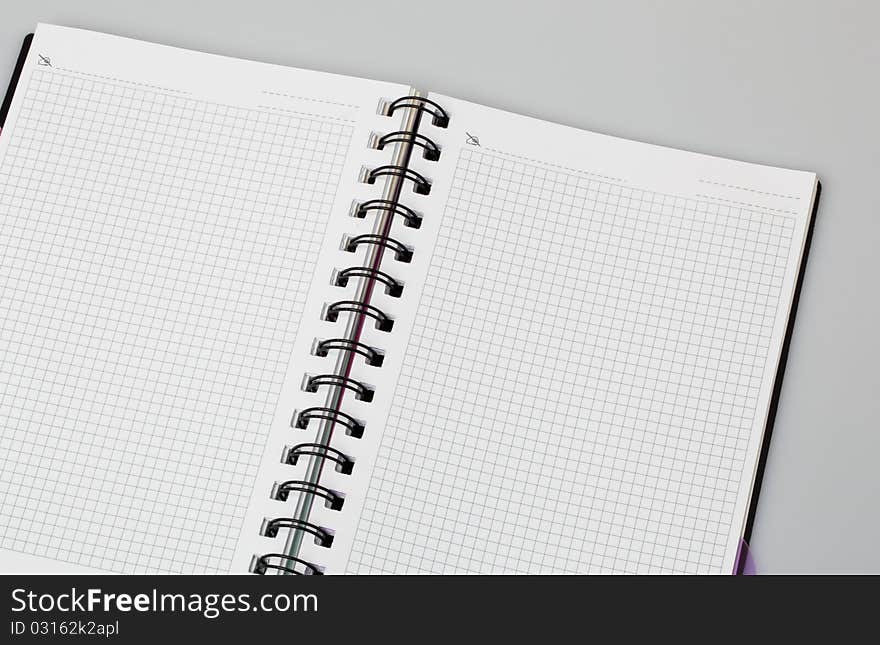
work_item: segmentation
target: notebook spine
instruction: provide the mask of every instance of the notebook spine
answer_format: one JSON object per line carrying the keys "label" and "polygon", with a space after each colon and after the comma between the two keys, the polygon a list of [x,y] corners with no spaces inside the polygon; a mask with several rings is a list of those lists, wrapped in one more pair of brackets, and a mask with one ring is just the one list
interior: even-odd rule
{"label": "notebook spine", "polygon": [[285,547],[279,551],[254,556],[250,569],[255,574],[320,575],[324,567],[302,556],[300,550],[304,539],[311,539],[320,547],[331,548],[334,540],[333,527],[321,526],[310,520],[311,510],[317,502],[336,512],[344,507],[344,492],[321,485],[321,474],[329,463],[337,473],[352,474],[355,460],[332,445],[334,431],[340,429],[350,437],[361,438],[366,430],[365,425],[345,410],[345,396],[371,402],[375,390],[351,375],[354,360],[363,360],[368,365],[381,368],[385,357],[383,349],[363,342],[362,332],[368,323],[386,334],[394,330],[394,320],[372,301],[377,292],[396,299],[403,295],[404,287],[393,270],[383,268],[383,258],[389,253],[400,263],[410,263],[415,250],[391,236],[392,222],[402,220],[403,226],[419,229],[423,215],[402,202],[406,197],[402,187],[411,185],[416,194],[430,194],[431,180],[408,166],[416,150],[428,161],[438,161],[442,151],[434,141],[418,131],[423,116],[430,116],[433,126],[446,128],[450,118],[441,106],[418,93],[414,93],[380,105],[380,113],[390,117],[402,115],[402,128],[370,138],[370,147],[381,150],[394,146],[392,163],[362,171],[360,179],[369,185],[385,180],[382,197],[356,203],[351,215],[358,218],[376,217],[373,232],[347,238],[342,247],[351,253],[366,248],[364,263],[339,269],[334,273],[333,284],[344,287],[354,280],[359,281],[355,298],[330,302],[322,312],[324,320],[335,322],[347,315],[346,332],[338,336],[319,340],[313,345],[313,355],[328,358],[332,352],[338,353],[334,370],[304,377],[304,389],[309,392],[326,391],[325,404],[294,412],[290,425],[297,430],[316,428],[316,440],[297,444],[286,451],[283,462],[294,467],[307,460],[305,477],[276,483],[271,493],[273,500],[286,501],[297,495],[295,510],[291,516],[264,518],[260,531],[263,536],[280,540],[286,532]]}

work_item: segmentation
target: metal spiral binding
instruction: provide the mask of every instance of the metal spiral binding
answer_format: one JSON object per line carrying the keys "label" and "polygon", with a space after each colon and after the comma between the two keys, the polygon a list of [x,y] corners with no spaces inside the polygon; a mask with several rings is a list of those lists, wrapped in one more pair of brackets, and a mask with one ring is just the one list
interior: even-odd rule
{"label": "metal spiral binding", "polygon": [[356,205],[354,216],[360,218],[364,218],[370,210],[376,210],[389,211],[404,218],[405,226],[418,229],[421,225],[421,217],[414,211],[408,207],[398,203],[382,199],[374,199]]}
{"label": "metal spiral binding", "polygon": [[[281,553],[271,553],[259,556],[253,567],[252,572],[259,575],[264,575],[270,570],[275,570],[285,574],[296,575],[320,575],[323,573],[319,569],[306,561],[295,556]],[[296,570],[295,565],[301,565],[304,570]]]}
{"label": "metal spiral binding", "polygon": [[316,457],[334,462],[336,471],[343,474],[351,474],[354,463],[350,458],[340,451],[326,445],[315,443],[300,443],[287,450],[285,457],[283,461],[289,465],[296,465],[299,458],[307,456]]}
{"label": "metal spiral binding", "polygon": [[347,286],[349,278],[354,277],[371,277],[385,285],[385,293],[390,296],[397,298],[401,296],[403,291],[403,285],[386,273],[379,270],[366,267],[350,267],[341,271],[337,274],[335,284],[342,287]]}
{"label": "metal spiral binding", "polygon": [[362,234],[349,239],[346,244],[345,250],[349,252],[356,252],[359,246],[364,245],[375,245],[383,247],[388,250],[393,251],[395,259],[401,262],[406,263],[411,262],[413,251],[405,245],[389,237],[373,234]]}
{"label": "metal spiral binding", "polygon": [[348,339],[334,338],[318,341],[313,350],[314,355],[321,357],[325,357],[329,355],[329,351],[335,349],[349,352],[363,356],[367,365],[376,367],[380,367],[384,360],[384,355],[376,349],[359,342]]}
{"label": "metal spiral binding", "polygon": [[326,487],[316,484],[299,480],[288,480],[276,486],[273,496],[276,500],[287,501],[290,493],[295,491],[306,492],[325,499],[326,506],[332,510],[341,510],[344,503],[344,497]]}
{"label": "metal spiral binding", "polygon": [[315,419],[329,421],[335,424],[344,426],[348,435],[358,438],[363,437],[364,426],[352,417],[347,414],[335,409],[326,407],[315,407],[306,409],[294,416],[290,426],[294,428],[306,429],[310,420]]}
{"label": "metal spiral binding", "polygon": [[440,149],[432,140],[421,134],[407,131],[396,131],[387,134],[376,139],[375,144],[376,149],[382,150],[387,144],[398,142],[408,142],[423,148],[423,157],[428,160],[433,161],[439,160],[440,156]]}
{"label": "metal spiral binding", "polygon": [[387,176],[398,177],[412,182],[414,191],[419,194],[426,195],[430,194],[431,183],[419,173],[404,166],[390,164],[392,165],[383,165],[368,171],[365,177],[365,182],[369,184],[373,184],[381,177]]}
{"label": "metal spiral binding", "polygon": [[297,444],[286,450],[282,463],[297,465],[301,459],[308,459],[307,477],[275,483],[271,492],[272,499],[288,501],[293,493],[298,493],[296,511],[293,517],[265,518],[260,533],[267,537],[279,539],[280,532],[286,528],[290,532],[284,551],[255,556],[251,569],[253,573],[263,575],[272,572],[285,575],[321,575],[321,567],[298,556],[303,538],[310,535],[317,545],[330,549],[334,540],[333,531],[309,521],[309,515],[315,501],[320,500],[329,510],[340,511],[344,504],[344,495],[319,483],[325,462],[330,462],[338,473],[351,474],[356,461],[330,445],[334,428],[341,427],[350,437],[361,438],[366,424],[340,409],[346,390],[359,400],[367,402],[373,400],[374,389],[351,377],[350,370],[356,357],[362,357],[368,366],[381,368],[385,356],[382,350],[361,342],[360,335],[369,318],[379,331],[391,332],[394,320],[371,302],[377,286],[384,295],[399,299],[404,292],[404,284],[380,267],[387,251],[397,262],[406,263],[412,261],[414,250],[389,235],[394,217],[399,215],[406,227],[419,229],[423,216],[401,202],[404,184],[409,181],[417,194],[428,195],[431,189],[431,181],[408,167],[414,149],[421,148],[423,158],[431,162],[440,159],[441,149],[435,142],[418,132],[422,114],[431,115],[433,126],[446,128],[450,117],[437,103],[415,93],[387,103],[380,112],[389,117],[402,110],[405,115],[403,129],[371,137],[370,146],[379,150],[396,145],[393,162],[364,171],[360,180],[373,185],[381,178],[387,178],[383,197],[354,204],[351,215],[361,219],[375,211],[377,218],[373,233],[354,236],[344,241],[343,249],[352,253],[363,247],[368,250],[364,265],[348,267],[334,272],[333,284],[344,288],[353,280],[359,280],[358,298],[350,300],[339,300],[326,305],[322,315],[326,321],[337,322],[341,313],[349,313],[345,335],[316,341],[312,348],[314,356],[329,357],[331,351],[338,352],[336,369],[331,373],[304,376],[303,390],[314,392],[327,387],[327,404],[296,411],[290,421],[291,429],[306,430],[313,421],[320,423],[316,441]]}
{"label": "metal spiral binding", "polygon": [[400,97],[388,105],[384,113],[388,116],[392,116],[397,109],[414,109],[420,113],[425,112],[431,114],[433,118],[433,125],[442,128],[448,127],[449,121],[449,117],[445,110],[435,102],[426,98],[421,96],[412,95],[410,96]]}

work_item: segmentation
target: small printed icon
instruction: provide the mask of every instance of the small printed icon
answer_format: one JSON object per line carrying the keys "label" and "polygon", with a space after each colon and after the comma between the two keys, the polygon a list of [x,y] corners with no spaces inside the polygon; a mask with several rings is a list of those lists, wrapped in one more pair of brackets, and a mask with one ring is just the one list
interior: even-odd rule
{"label": "small printed icon", "polygon": [[480,147],[480,143],[478,137],[467,132],[466,133],[466,143],[470,145],[476,146]]}
{"label": "small printed icon", "polygon": [[50,58],[41,54],[38,54],[38,65],[52,67],[51,61]]}

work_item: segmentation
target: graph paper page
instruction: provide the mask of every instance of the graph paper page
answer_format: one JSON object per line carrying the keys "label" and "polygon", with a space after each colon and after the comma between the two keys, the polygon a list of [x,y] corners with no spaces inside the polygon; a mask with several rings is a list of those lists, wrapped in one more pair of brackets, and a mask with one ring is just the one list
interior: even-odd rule
{"label": "graph paper page", "polygon": [[311,284],[334,221],[344,220],[359,167],[356,154],[366,145],[380,99],[401,95],[405,87],[230,59],[77,30],[41,25],[36,33],[0,143],[0,570],[155,572],[219,572],[229,570],[254,484],[281,392]]}
{"label": "graph paper page", "polygon": [[451,112],[451,128],[429,132],[443,144],[444,163],[434,172],[436,199],[433,215],[441,218],[402,368],[360,516],[352,523],[353,545],[341,567],[350,572],[539,573],[731,572],[745,518],[816,185],[814,174],[761,167],[625,141],[520,117],[444,97],[432,97]]}

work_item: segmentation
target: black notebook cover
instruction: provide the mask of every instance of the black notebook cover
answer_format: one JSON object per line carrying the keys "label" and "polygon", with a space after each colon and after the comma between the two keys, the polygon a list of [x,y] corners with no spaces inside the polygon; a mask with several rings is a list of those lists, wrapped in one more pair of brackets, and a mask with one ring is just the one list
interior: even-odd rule
{"label": "black notebook cover", "polygon": [[16,88],[33,38],[33,32],[24,38],[18,59],[16,64],[0,109],[0,132],[5,123],[13,96]]}
{"label": "black notebook cover", "polygon": [[[769,450],[769,445],[778,409],[783,379],[788,357],[798,304],[802,287],[816,219],[822,186],[821,182],[817,182],[816,193],[811,214],[791,307],[778,368],[774,383],[771,401],[753,489],[744,534],[744,540],[748,543],[751,537],[763,475]],[[740,559],[740,570],[734,573],[741,573],[746,559]]]}

